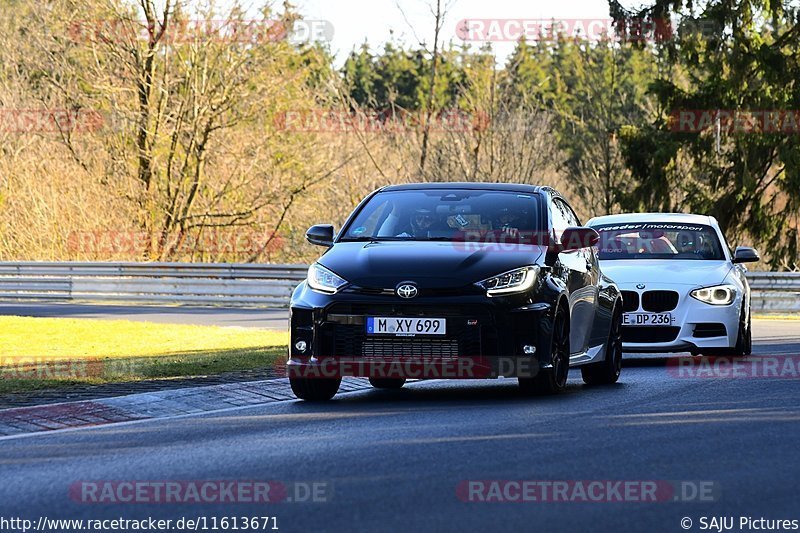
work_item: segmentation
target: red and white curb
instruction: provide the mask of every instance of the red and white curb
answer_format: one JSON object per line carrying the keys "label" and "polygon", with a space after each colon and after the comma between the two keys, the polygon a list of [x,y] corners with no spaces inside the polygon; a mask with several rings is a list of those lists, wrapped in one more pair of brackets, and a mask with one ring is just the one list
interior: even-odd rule
{"label": "red and white curb", "polygon": [[[286,378],[268,380],[176,389],[99,399],[0,410],[0,440],[44,432],[100,426],[144,420],[148,420],[211,412],[265,404],[296,399]],[[344,378],[340,387],[340,392],[350,392],[370,388],[368,380],[361,378]]]}

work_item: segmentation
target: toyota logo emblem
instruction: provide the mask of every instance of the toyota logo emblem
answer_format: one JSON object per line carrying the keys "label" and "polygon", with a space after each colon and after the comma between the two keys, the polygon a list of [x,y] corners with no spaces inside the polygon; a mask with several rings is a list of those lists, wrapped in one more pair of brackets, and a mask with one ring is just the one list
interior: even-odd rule
{"label": "toyota logo emblem", "polygon": [[418,293],[417,287],[411,284],[403,284],[398,286],[396,290],[398,296],[402,298],[408,299],[416,297]]}
{"label": "toyota logo emblem", "polygon": [[640,283],[636,285],[636,288],[640,290],[645,289],[646,285],[642,283]]}

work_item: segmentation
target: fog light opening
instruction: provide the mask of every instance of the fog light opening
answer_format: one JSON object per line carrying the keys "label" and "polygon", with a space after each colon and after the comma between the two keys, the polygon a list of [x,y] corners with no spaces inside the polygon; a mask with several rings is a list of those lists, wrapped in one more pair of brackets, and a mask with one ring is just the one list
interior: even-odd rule
{"label": "fog light opening", "polygon": [[303,340],[300,340],[295,343],[295,347],[297,351],[301,353],[305,353],[307,349],[307,342]]}
{"label": "fog light opening", "polygon": [[536,347],[531,345],[524,345],[523,348],[523,353],[527,355],[532,355],[536,353]]}

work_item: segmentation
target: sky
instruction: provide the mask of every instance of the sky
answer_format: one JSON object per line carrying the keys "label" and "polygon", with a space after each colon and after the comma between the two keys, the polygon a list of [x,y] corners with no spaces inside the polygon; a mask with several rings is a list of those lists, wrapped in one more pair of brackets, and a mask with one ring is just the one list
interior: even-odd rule
{"label": "sky", "polygon": [[[297,10],[307,19],[328,21],[333,27],[333,38],[330,44],[331,50],[336,54],[337,64],[341,64],[354,47],[359,47],[366,39],[374,49],[381,49],[393,31],[395,38],[409,45],[424,41],[430,45],[433,41],[434,18],[431,10],[436,0],[294,0]],[[442,4],[448,8],[443,30],[444,41],[463,42],[456,34],[457,23],[464,19],[531,19],[542,20],[559,19],[608,19],[608,4],[605,0],[442,0]],[[493,45],[500,63],[513,51],[514,42],[503,42]],[[637,7],[641,2],[622,1],[624,7]]]}

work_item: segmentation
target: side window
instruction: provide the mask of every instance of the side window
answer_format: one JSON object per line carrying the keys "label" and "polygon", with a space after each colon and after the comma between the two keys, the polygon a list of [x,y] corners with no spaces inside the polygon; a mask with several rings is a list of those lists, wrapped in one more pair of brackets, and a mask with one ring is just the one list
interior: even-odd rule
{"label": "side window", "polygon": [[564,230],[571,225],[567,214],[568,210],[563,202],[555,198],[551,205],[551,211],[553,228],[555,232],[555,238],[560,239]]}
{"label": "side window", "polygon": [[[556,232],[556,236],[559,240],[564,229],[568,227],[580,227],[581,223],[569,205],[561,199],[555,199],[553,203],[554,207],[553,211],[554,213],[553,222]],[[592,253],[591,250],[581,249],[583,250],[576,250],[575,253],[590,258]]]}
{"label": "side window", "polygon": [[[582,225],[577,216],[569,205],[564,202],[558,202],[563,206],[569,226],[574,227],[581,227]],[[593,247],[588,248],[583,248],[575,252],[580,256],[583,257],[588,261],[594,261],[594,256],[595,252]]]}
{"label": "side window", "polygon": [[582,226],[582,225],[576,214],[574,212],[571,207],[564,202],[558,202],[561,203],[566,211],[567,215],[567,219],[569,223],[569,226],[578,227]]}

